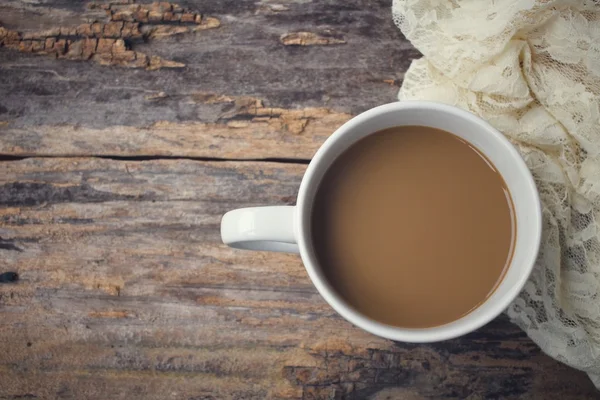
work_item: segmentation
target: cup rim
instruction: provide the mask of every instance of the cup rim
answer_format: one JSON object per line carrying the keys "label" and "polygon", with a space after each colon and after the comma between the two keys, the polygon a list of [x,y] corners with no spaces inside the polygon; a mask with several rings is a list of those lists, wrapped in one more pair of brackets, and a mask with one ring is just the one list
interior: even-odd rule
{"label": "cup rim", "polygon": [[[385,104],[368,110],[352,118],[336,130],[317,151],[309,165],[301,182],[298,196],[295,226],[300,255],[308,275],[320,294],[333,309],[345,319],[358,327],[380,337],[402,342],[425,343],[447,340],[458,337],[478,329],[495,318],[505,310],[521,291],[528,279],[535,264],[540,246],[542,230],[542,214],[538,191],[530,171],[516,149],[505,136],[480,117],[456,107],[440,103],[425,101],[404,101]],[[419,110],[448,113],[470,121],[478,125],[502,144],[507,157],[513,159],[526,183],[535,212],[531,217],[534,224],[535,237],[529,239],[533,244],[524,264],[520,267],[522,272],[516,285],[512,286],[506,294],[497,300],[489,312],[469,323],[457,324],[452,323],[428,328],[403,328],[385,324],[374,320],[352,308],[330,285],[318,272],[318,264],[310,250],[310,232],[304,218],[307,202],[313,199],[307,197],[324,155],[344,134],[360,124],[387,112]],[[479,307],[490,300],[489,296]]]}

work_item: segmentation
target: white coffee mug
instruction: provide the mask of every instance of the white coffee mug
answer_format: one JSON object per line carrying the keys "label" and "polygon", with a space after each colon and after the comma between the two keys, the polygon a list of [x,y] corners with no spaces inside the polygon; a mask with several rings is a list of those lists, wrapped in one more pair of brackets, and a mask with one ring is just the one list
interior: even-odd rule
{"label": "white coffee mug", "polygon": [[[333,133],[315,154],[301,182],[296,206],[278,206],[236,209],[225,214],[220,225],[223,243],[235,248],[299,253],[310,278],[323,298],[343,317],[355,325],[373,334],[396,341],[411,342],[429,342],[445,340],[462,335],[477,329],[496,317],[510,304],[522,289],[532,270],[538,253],[541,236],[541,208],[538,194],[532,175],[517,151],[503,135],[487,123],[473,114],[451,106],[429,102],[414,101],[386,104],[367,111],[351,119]],[[310,233],[311,209],[319,183],[334,160],[354,143],[366,136],[386,128],[417,125],[446,130],[467,141],[488,157],[503,177],[511,194],[515,209],[517,225],[516,241],[512,260],[503,280],[492,295],[476,309],[459,319],[441,326],[419,329],[403,328],[380,323],[360,313],[348,304],[327,281],[315,256]]]}

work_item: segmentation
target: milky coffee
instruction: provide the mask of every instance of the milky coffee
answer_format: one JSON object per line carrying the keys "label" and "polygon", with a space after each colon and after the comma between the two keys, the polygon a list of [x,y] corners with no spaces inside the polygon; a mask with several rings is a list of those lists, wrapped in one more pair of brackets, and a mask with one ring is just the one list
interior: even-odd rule
{"label": "milky coffee", "polygon": [[516,236],[516,224],[511,198],[505,182],[488,159],[469,143],[445,131],[427,127],[409,126],[391,128],[370,135],[356,143],[336,160],[319,185],[312,214],[311,227],[317,258],[331,286],[352,307],[374,320],[391,325],[409,328],[433,327],[454,321],[467,314],[487,299],[499,284],[510,263]]}

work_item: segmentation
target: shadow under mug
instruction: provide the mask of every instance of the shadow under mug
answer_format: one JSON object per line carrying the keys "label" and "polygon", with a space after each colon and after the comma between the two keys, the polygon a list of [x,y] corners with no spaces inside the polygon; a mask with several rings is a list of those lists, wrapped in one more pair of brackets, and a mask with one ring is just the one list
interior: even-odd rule
{"label": "shadow under mug", "polygon": [[[519,293],[528,279],[537,257],[541,238],[541,208],[538,193],[532,176],[521,156],[503,135],[479,117],[455,107],[431,102],[411,101],[386,104],[367,111],[351,119],[334,132],[317,151],[306,171],[301,183],[296,206],[278,206],[247,208],[230,211],[223,216],[221,224],[222,242],[234,248],[299,253],[310,278],[322,297],[343,317],[355,325],[373,334],[396,341],[411,342],[430,342],[450,339],[476,330],[496,317],[505,310]],[[311,238],[311,210],[319,183],[334,160],[353,144],[364,137],[381,130],[397,126],[416,126],[444,129],[467,141],[485,155],[493,164],[504,179],[509,190],[514,204],[516,217],[516,240],[512,260],[502,281],[493,293],[478,307],[466,315],[452,322],[440,326],[418,329],[397,327],[378,322],[352,308],[335,290],[326,279],[316,258]]]}

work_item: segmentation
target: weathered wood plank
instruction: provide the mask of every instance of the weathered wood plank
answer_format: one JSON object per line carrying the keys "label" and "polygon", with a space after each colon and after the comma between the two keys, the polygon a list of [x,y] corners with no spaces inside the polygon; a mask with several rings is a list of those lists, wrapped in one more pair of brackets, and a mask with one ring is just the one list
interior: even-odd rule
{"label": "weathered wood plank", "polygon": [[[182,7],[217,18],[221,24],[218,28],[164,37],[130,41],[131,51],[183,64],[183,68],[153,71],[105,66],[89,61],[58,59],[0,47],[0,153],[16,155],[172,155],[227,158],[309,158],[323,140],[352,115],[377,105],[394,101],[405,69],[418,54],[392,24],[389,1],[308,2],[300,0],[262,1],[241,0],[226,2],[202,1],[181,1]],[[0,5],[0,25],[22,35],[59,28],[71,30],[94,21],[108,23],[103,10],[91,9],[84,3],[52,0],[40,5],[17,1]],[[289,38],[305,37],[301,44]]]}
{"label": "weathered wood plank", "polygon": [[339,318],[316,293],[296,255],[236,251],[221,245],[218,230],[221,213],[235,207],[265,204],[293,204],[304,165],[259,162],[203,162],[184,160],[118,161],[106,159],[31,159],[0,163],[0,272],[16,271],[21,277],[16,284],[0,284],[0,377],[0,398],[44,398],[244,399],[285,398],[290,399],[477,398],[574,399],[598,397],[588,377],[546,357],[522,332],[503,318],[464,338],[431,345],[394,344],[361,331]]}
{"label": "weathered wood plank", "polygon": [[164,156],[209,157],[232,159],[252,159],[275,158],[309,159],[328,136],[352,116],[344,113],[338,113],[322,108],[307,108],[298,110],[264,107],[260,100],[249,98],[234,98],[196,92],[191,98],[208,99],[224,110],[222,120],[215,123],[189,122],[185,123],[158,122],[148,127],[115,126],[102,128],[84,128],[72,126],[50,126],[30,128],[5,128],[0,137],[0,153],[19,156],[28,155],[64,156],[81,155],[128,156]]}
{"label": "weathered wood plank", "polygon": [[147,40],[217,28],[221,25],[219,20],[181,7],[170,2],[156,2],[149,4],[142,4],[127,2],[97,3],[92,1],[81,16],[82,23],[76,26],[62,25],[54,25],[46,29],[29,31],[23,32],[0,27],[0,46],[22,52],[50,56],[54,58],[81,61],[93,61],[101,65],[156,70],[163,68],[182,68],[184,64],[135,51],[131,47],[133,41]]}

